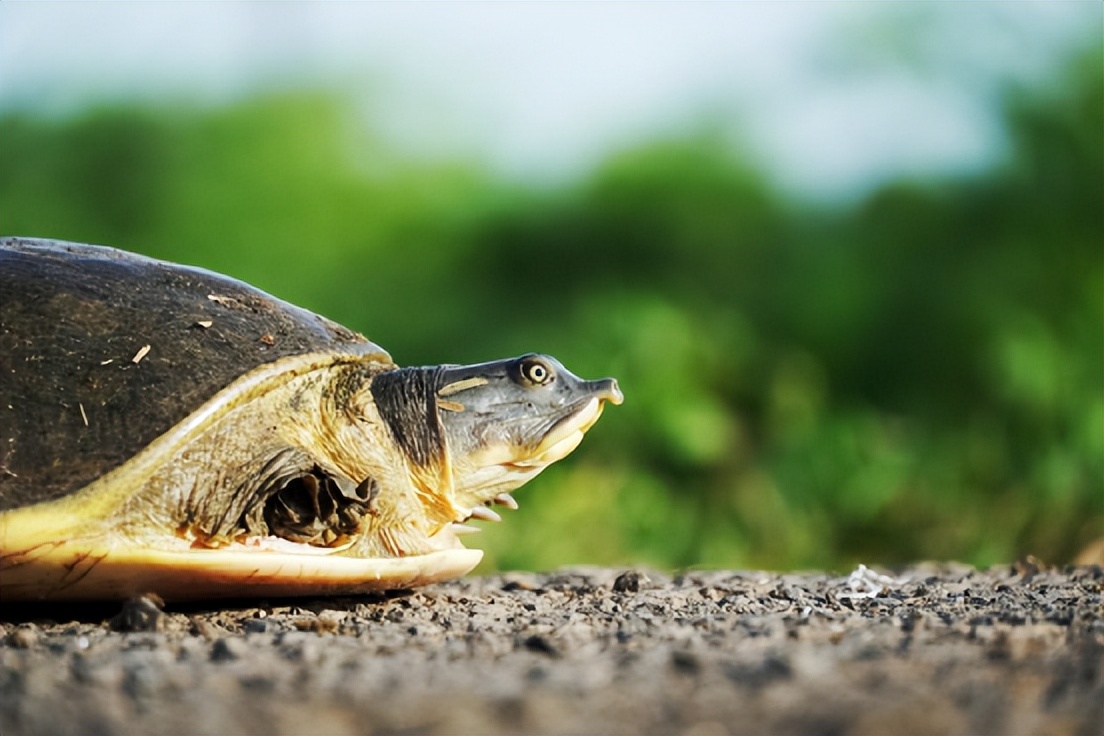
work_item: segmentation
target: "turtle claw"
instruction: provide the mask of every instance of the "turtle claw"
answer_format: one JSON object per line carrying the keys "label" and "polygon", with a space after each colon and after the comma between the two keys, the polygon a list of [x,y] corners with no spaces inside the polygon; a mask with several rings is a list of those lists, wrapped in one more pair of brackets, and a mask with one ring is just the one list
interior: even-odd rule
{"label": "turtle claw", "polygon": [[498,522],[502,520],[500,515],[491,509],[484,506],[477,506],[471,509],[471,517],[482,520]]}
{"label": "turtle claw", "polygon": [[504,506],[514,511],[518,510],[519,506],[516,500],[508,493],[503,492],[494,497],[494,502],[499,505]]}
{"label": "turtle claw", "polygon": [[460,523],[453,523],[449,525],[449,529],[457,536],[461,536],[475,534],[482,531],[480,528]]}

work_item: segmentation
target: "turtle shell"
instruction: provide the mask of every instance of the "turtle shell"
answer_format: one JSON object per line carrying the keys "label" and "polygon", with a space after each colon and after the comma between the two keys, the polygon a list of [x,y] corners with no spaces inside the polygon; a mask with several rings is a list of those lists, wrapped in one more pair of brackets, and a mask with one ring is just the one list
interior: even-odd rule
{"label": "turtle shell", "polygon": [[65,497],[121,465],[240,376],[270,362],[305,353],[342,353],[392,365],[389,354],[362,335],[233,279],[201,269],[172,264],[110,248],[38,239],[2,238],[0,246],[0,512]]}

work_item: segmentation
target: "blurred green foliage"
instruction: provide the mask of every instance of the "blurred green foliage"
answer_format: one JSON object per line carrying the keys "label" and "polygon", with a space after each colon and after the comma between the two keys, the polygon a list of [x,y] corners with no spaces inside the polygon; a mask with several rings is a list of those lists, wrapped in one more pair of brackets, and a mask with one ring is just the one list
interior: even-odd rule
{"label": "blurred green foliage", "polygon": [[474,362],[535,350],[553,353],[584,377],[617,376],[628,400],[609,411],[573,458],[551,468],[520,495],[523,510],[482,536],[487,568],[542,568],[571,563],[843,568],[857,563],[953,558],[984,565],[1030,553],[1060,563],[1104,531],[1104,167],[1101,56],[1078,59],[1062,82],[1045,90],[1008,89],[1002,102],[1010,155],[992,170],[968,178],[893,182],[853,205],[813,205],[786,197],[721,138],[706,134],[658,141],[617,153],[582,181],[555,187],[528,186],[496,175],[478,161],[424,161],[390,152],[339,93],[271,94],[220,107],[137,103],[97,108],[59,119],[11,111],[0,118],[0,224],[4,232],[107,244],[225,272],[357,328],[389,349],[400,363]]}

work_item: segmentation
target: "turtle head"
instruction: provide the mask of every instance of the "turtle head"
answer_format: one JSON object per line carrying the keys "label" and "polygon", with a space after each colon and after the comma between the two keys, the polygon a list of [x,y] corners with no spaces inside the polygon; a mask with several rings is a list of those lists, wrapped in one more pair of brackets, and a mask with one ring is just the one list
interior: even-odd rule
{"label": "turtle head", "polygon": [[606,403],[620,404],[623,398],[614,378],[589,381],[577,377],[551,356],[528,354],[521,357],[472,365],[401,369],[376,376],[371,387],[375,403],[424,488],[451,495],[452,504],[462,510],[461,517],[497,518],[483,506],[493,501],[512,507],[515,503],[509,493],[576,448],[587,430],[597,421]]}

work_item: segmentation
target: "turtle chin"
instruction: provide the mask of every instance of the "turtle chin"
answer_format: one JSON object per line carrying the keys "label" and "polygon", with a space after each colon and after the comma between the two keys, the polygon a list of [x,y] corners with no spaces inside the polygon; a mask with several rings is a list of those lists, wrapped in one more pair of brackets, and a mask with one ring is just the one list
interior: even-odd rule
{"label": "turtle chin", "polygon": [[604,398],[592,397],[580,403],[579,407],[546,429],[535,442],[511,441],[506,440],[486,445],[466,458],[453,458],[453,487],[456,506],[469,511],[461,521],[473,518],[495,521],[500,517],[486,506],[493,503],[516,509],[518,503],[508,494],[536,476],[549,465],[564,458],[578,447],[587,431],[596,423],[602,413],[605,403]]}
{"label": "turtle chin", "polygon": [[542,468],[567,456],[579,445],[585,434],[600,417],[604,407],[604,401],[595,396],[585,403],[581,409],[559,421],[546,433],[537,446],[527,451],[520,451],[515,458],[503,464],[513,468],[522,469],[535,467]]}

